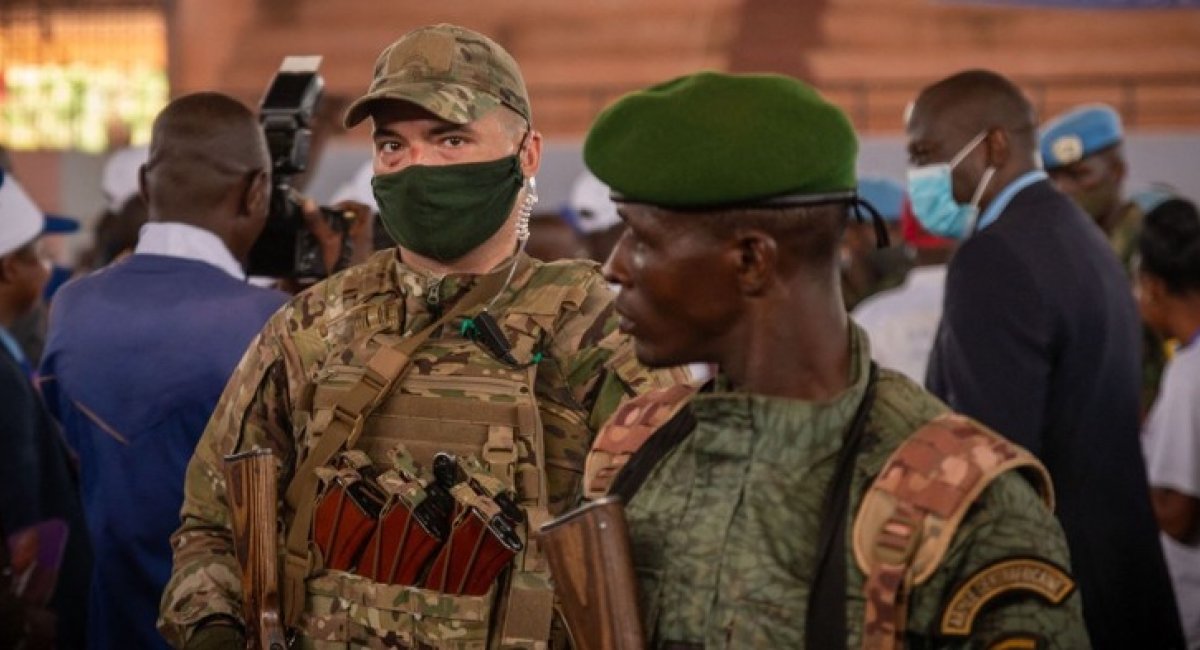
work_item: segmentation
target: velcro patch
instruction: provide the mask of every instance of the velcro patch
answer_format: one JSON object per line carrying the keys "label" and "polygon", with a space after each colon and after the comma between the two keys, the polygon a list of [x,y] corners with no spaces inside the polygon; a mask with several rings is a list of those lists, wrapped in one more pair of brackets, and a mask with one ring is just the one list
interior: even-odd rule
{"label": "velcro patch", "polygon": [[[1053,605],[1061,604],[1075,589],[1075,583],[1066,571],[1046,560],[1039,558],[1007,558],[985,566],[964,581],[955,591],[943,611],[939,633],[949,636],[966,636],[970,634],[976,617],[987,603],[1003,595],[1018,592],[1036,595]],[[1021,648],[1025,646],[1017,645],[1011,648]]]}

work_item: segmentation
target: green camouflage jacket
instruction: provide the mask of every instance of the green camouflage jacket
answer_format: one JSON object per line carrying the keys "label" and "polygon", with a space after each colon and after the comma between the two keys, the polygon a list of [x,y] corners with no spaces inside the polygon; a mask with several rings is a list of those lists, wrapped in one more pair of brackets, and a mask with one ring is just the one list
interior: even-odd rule
{"label": "green camouflage jacket", "polygon": [[[1144,418],[1157,397],[1167,359],[1166,350],[1163,339],[1147,326],[1143,326],[1143,352],[1141,398],[1141,412]],[[1137,248],[1137,241],[1145,215],[1136,203],[1130,202],[1123,207],[1122,212],[1108,239],[1114,251],[1132,277],[1134,273],[1133,261]]]}
{"label": "green camouflage jacket", "polygon": [[[643,616],[651,648],[674,642],[717,648],[804,648],[807,605],[816,559],[821,510],[843,436],[866,388],[869,358],[865,335],[855,328],[854,385],[834,401],[815,403],[722,391],[698,394],[691,403],[698,427],[660,462],[628,504],[627,511]],[[1075,592],[1055,606],[1024,590],[1020,571],[995,571],[1001,560],[1017,560],[1019,569],[1044,570],[1073,586],[1067,573],[1068,551],[1059,524],[1025,479],[1012,471],[999,476],[980,497],[957,532],[938,570],[910,594],[906,648],[1088,648],[1079,597]],[[914,431],[948,408],[899,373],[882,369],[852,481],[849,516],[852,520],[866,490],[894,450]],[[864,576],[854,559],[847,520],[847,648],[861,648],[865,609]],[[968,611],[969,635],[943,633],[942,614],[954,603]]]}
{"label": "green camouflage jacket", "polygon": [[[172,644],[182,647],[198,622],[217,613],[241,619],[239,571],[231,543],[230,516],[222,471],[222,456],[259,447],[272,448],[280,464],[280,495],[319,436],[314,414],[330,388],[347,376],[362,375],[364,341],[380,331],[406,336],[423,329],[473,286],[479,276],[430,277],[400,264],[395,250],[388,250],[307,290],[275,314],[252,344],[223,393],[187,470],[181,526],[173,537],[174,567],[161,603],[160,629]],[[451,405],[468,419],[476,412],[498,411],[531,391],[521,382],[535,376],[533,400],[544,437],[544,473],[550,513],[557,513],[577,499],[583,461],[594,432],[624,397],[684,379],[680,371],[648,372],[636,363],[629,340],[617,332],[611,292],[593,263],[572,261],[547,264],[534,261],[520,272],[489,310],[509,336],[516,359],[536,367],[536,373],[502,363],[459,333],[459,320],[452,320],[416,350],[409,370],[393,391],[396,400]],[[311,624],[323,629],[333,627],[365,644],[411,643],[403,634],[381,643],[377,618],[394,614],[353,608],[364,620],[355,620],[346,593],[322,596],[323,611],[314,616],[312,584],[304,613]],[[394,410],[371,417],[360,444],[376,464],[387,463],[388,446],[379,441],[406,442],[403,415]],[[536,451],[518,446],[518,480],[522,462],[535,463]],[[379,587],[359,581],[337,587],[358,594]],[[481,647],[487,638],[469,638],[461,647]],[[436,431],[441,423],[434,419],[421,426]],[[281,504],[284,529],[292,514]],[[509,272],[505,264],[496,273]]]}
{"label": "green camouflage jacket", "polygon": [[1107,237],[1111,246],[1125,268],[1132,271],[1132,260],[1137,248],[1137,239],[1141,229],[1144,215],[1136,203],[1129,202],[1122,209],[1120,217]]}

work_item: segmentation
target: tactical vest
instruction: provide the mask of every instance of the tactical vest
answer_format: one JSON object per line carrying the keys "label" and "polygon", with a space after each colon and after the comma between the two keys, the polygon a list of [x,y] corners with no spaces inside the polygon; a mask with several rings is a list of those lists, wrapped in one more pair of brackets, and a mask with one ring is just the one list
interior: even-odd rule
{"label": "tactical vest", "polygon": [[352,447],[368,455],[375,466],[386,469],[390,452],[401,442],[425,471],[437,451],[480,459],[492,473],[514,488],[527,521],[519,533],[524,546],[505,576],[483,596],[449,595],[412,586],[383,584],[349,572],[326,569],[312,544],[300,627],[303,647],[340,648],[351,646],[466,649],[504,647],[523,648],[546,647],[553,609],[553,593],[544,559],[527,534],[549,518],[542,423],[535,391],[541,350],[548,349],[555,322],[567,312],[578,310],[586,294],[581,287],[552,285],[519,294],[500,312],[498,320],[513,349],[512,355],[527,367],[506,365],[460,334],[454,321],[416,348],[401,377],[354,413],[347,412],[340,397],[360,384],[386,380],[395,369],[378,368],[377,378],[364,380],[380,348],[399,345],[404,339],[383,333],[398,327],[377,304],[350,312],[360,331],[345,350],[335,350],[316,376],[311,401],[310,431],[324,431],[335,419],[361,420]]}
{"label": "tactical vest", "polygon": [[[1022,469],[1051,509],[1054,497],[1048,472],[1031,454],[970,419],[956,415],[943,415],[930,421],[911,435],[893,452],[865,495],[853,520],[852,545],[856,562],[866,578],[864,585],[866,603],[862,642],[864,650],[888,650],[901,647],[907,613],[907,594],[932,576],[949,548],[956,531],[974,501],[996,477],[1012,469]],[[586,462],[584,490],[589,499],[607,493],[615,477],[644,443],[687,405],[695,391],[678,387],[644,394],[625,403],[598,434]]]}

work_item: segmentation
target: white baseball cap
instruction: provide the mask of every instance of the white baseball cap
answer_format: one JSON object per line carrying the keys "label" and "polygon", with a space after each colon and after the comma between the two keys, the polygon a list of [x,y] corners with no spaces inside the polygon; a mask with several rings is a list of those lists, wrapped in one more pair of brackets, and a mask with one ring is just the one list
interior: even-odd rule
{"label": "white baseball cap", "polygon": [[616,204],[612,201],[610,188],[591,173],[586,171],[577,177],[573,184],[569,205],[581,230],[586,234],[601,232],[609,229],[621,223]]}
{"label": "white baseball cap", "polygon": [[139,169],[149,160],[149,149],[145,146],[123,148],[112,153],[105,164],[102,174],[101,185],[109,211],[115,212],[121,209],[128,200],[139,193]]}
{"label": "white baseball cap", "polygon": [[45,222],[44,215],[12,175],[0,171],[0,256],[8,255],[36,239],[43,231]]}

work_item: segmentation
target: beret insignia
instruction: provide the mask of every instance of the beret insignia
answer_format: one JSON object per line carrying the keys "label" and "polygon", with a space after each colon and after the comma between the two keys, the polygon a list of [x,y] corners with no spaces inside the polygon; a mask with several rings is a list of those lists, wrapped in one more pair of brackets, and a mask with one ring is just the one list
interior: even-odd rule
{"label": "beret insignia", "polygon": [[1083,142],[1080,137],[1075,135],[1068,135],[1057,138],[1051,145],[1051,150],[1058,166],[1073,164],[1083,158],[1084,150]]}

